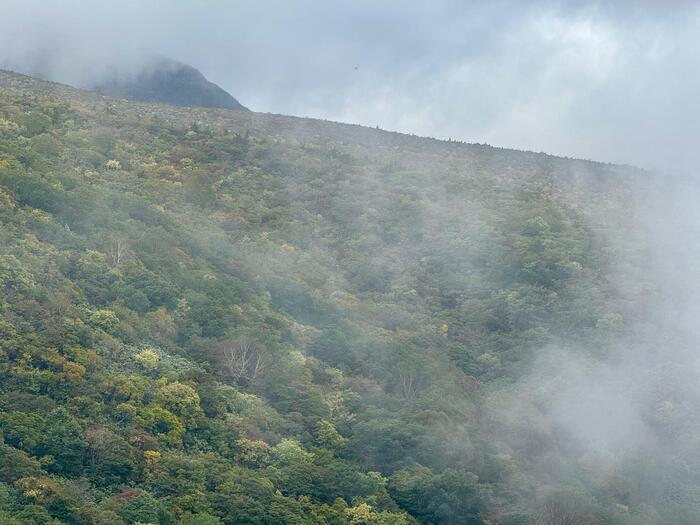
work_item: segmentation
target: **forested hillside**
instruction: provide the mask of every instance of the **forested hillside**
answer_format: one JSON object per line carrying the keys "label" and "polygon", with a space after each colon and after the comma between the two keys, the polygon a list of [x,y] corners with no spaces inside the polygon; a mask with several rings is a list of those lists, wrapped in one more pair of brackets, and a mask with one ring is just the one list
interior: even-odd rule
{"label": "forested hillside", "polygon": [[[317,524],[392,525],[425,524],[694,523],[700,484],[690,473],[672,498],[648,475],[648,464],[633,455],[610,464],[568,438],[569,428],[548,418],[560,387],[556,359],[543,364],[541,357],[564,349],[581,364],[602,359],[646,319],[654,295],[633,193],[649,174],[628,168],[480,146],[437,141],[332,123],[263,114],[130,103],[2,72],[0,82],[0,524]],[[694,429],[651,416],[651,428],[692,437]],[[670,458],[662,472],[676,480],[677,458]]]}

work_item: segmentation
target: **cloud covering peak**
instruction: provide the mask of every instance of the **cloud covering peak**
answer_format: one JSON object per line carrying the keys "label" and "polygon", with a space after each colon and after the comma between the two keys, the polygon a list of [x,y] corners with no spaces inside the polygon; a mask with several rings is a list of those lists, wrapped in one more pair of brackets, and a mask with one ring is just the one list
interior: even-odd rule
{"label": "cloud covering peak", "polygon": [[679,171],[692,171],[700,159],[696,142],[700,103],[695,95],[700,88],[700,10],[693,2],[621,2],[611,5],[601,2],[463,2],[446,0],[399,3],[385,1],[329,2],[265,0],[258,2],[167,2],[160,0],[109,2],[4,0],[0,31],[0,66],[84,86],[116,71],[135,71],[154,55],[165,55],[197,67],[210,79],[257,110],[333,119],[442,138],[448,138]]}

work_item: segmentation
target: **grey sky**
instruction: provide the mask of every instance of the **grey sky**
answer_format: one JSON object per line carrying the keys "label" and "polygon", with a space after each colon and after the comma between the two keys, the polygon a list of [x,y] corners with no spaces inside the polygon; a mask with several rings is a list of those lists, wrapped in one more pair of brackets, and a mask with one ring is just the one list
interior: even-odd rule
{"label": "grey sky", "polygon": [[413,1],[354,0],[158,1],[0,0],[0,65],[30,72],[40,67],[55,79],[80,85],[114,67],[133,68],[147,55],[162,54],[194,65],[252,109],[358,123],[406,132],[644,166],[689,171],[700,162],[700,101],[700,4],[691,2],[561,2],[417,0]]}

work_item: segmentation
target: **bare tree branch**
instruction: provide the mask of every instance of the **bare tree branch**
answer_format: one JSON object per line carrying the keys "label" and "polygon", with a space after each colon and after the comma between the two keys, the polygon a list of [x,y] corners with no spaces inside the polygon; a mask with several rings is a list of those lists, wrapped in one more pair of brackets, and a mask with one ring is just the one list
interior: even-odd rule
{"label": "bare tree branch", "polygon": [[114,267],[118,267],[125,261],[126,261],[131,254],[130,243],[127,239],[121,238],[116,238],[111,242],[109,253],[110,261]]}
{"label": "bare tree branch", "polygon": [[271,360],[267,351],[251,341],[248,338],[243,337],[225,342],[222,347],[222,358],[224,366],[232,377],[236,380],[247,379],[253,381],[262,375],[270,364]]}

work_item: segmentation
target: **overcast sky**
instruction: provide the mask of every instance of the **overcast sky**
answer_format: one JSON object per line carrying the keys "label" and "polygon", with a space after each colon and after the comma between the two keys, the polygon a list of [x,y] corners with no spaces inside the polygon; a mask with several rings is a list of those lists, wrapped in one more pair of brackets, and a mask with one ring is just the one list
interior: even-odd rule
{"label": "overcast sky", "polygon": [[665,169],[691,171],[700,161],[700,3],[676,1],[557,2],[424,0],[257,0],[253,1],[197,0],[89,0],[0,0],[0,64],[15,69],[47,71],[51,78],[80,85],[112,67],[134,68],[148,55],[161,54],[193,65],[253,110],[332,119],[417,134]]}

